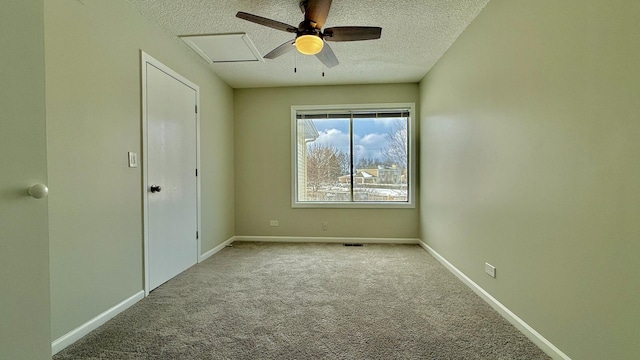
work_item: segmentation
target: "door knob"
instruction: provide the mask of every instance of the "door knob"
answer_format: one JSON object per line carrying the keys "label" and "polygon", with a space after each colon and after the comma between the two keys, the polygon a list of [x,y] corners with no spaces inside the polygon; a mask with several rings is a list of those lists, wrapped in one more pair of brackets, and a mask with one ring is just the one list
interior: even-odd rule
{"label": "door knob", "polygon": [[43,198],[47,196],[49,191],[47,186],[43,184],[38,184],[31,186],[28,190],[28,194],[34,198],[39,199]]}
{"label": "door knob", "polygon": [[161,191],[161,187],[158,185],[151,185],[150,190],[153,193],[159,192]]}

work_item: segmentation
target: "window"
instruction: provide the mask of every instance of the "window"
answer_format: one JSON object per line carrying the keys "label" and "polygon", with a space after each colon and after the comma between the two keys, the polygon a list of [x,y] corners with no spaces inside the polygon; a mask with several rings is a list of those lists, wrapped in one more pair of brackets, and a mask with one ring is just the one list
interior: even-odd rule
{"label": "window", "polygon": [[293,178],[293,207],[413,207],[414,183],[412,125],[413,104],[386,104],[382,105],[320,106],[292,106]]}

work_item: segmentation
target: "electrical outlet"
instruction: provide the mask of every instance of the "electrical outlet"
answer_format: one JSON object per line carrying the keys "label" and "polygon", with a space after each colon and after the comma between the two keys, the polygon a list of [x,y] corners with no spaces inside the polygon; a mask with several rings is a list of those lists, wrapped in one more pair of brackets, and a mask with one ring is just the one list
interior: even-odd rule
{"label": "electrical outlet", "polygon": [[275,227],[279,226],[279,224],[278,220],[270,220],[270,225],[271,227]]}
{"label": "electrical outlet", "polygon": [[328,222],[323,222],[322,225],[322,231],[327,231],[328,229]]}
{"label": "electrical outlet", "polygon": [[496,267],[488,263],[485,263],[485,273],[494,278],[496,277]]}

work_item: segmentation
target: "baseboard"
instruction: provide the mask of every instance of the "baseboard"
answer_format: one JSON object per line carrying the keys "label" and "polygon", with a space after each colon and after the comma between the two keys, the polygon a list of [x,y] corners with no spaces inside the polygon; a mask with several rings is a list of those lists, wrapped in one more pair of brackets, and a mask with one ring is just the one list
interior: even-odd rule
{"label": "baseboard", "polygon": [[144,298],[144,291],[142,290],[135,294],[97,316],[80,326],[52,342],[52,355],[56,354],[65,348],[91,332],[134,304]]}
{"label": "baseboard", "polygon": [[570,357],[565,354],[539,333],[501,303],[463,273],[441,255],[424,242],[419,239],[419,245],[446,267],[450,271],[485,301],[502,316],[513,325],[528,338],[539,347],[548,355],[554,359],[571,360]]}
{"label": "baseboard", "polygon": [[284,236],[235,236],[235,241],[264,242],[279,242],[302,243],[353,243],[386,244],[419,244],[419,239],[409,238],[372,238],[350,237],[306,237]]}
{"label": "baseboard", "polygon": [[213,255],[220,251],[228,245],[232,243],[236,240],[235,237],[234,237],[229,238],[229,239],[217,246],[201,255],[200,256],[198,260],[198,264],[199,263],[207,259]]}

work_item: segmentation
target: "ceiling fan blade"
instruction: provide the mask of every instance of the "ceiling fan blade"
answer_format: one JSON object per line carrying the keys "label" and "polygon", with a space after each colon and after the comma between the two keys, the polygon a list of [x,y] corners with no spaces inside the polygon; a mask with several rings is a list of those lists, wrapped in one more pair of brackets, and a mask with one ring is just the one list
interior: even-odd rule
{"label": "ceiling fan blade", "polygon": [[331,68],[339,64],[339,62],[336,56],[330,46],[325,42],[323,48],[316,56],[327,68]]}
{"label": "ceiling fan blade", "polygon": [[329,28],[324,30],[324,40],[329,41],[350,41],[371,40],[380,38],[382,29],[379,27],[367,27],[348,26],[344,27],[337,27]]}
{"label": "ceiling fan blade", "polygon": [[306,0],[305,16],[305,20],[315,24],[315,28],[321,29],[324,25],[328,16],[332,1],[333,0]]}
{"label": "ceiling fan blade", "polygon": [[297,27],[284,23],[263,17],[243,12],[237,12],[236,17],[255,23],[275,29],[292,33],[297,33]]}
{"label": "ceiling fan blade", "polygon": [[289,40],[277,47],[273,50],[265,55],[264,54],[264,58],[269,59],[274,59],[294,49],[295,49],[295,40]]}

